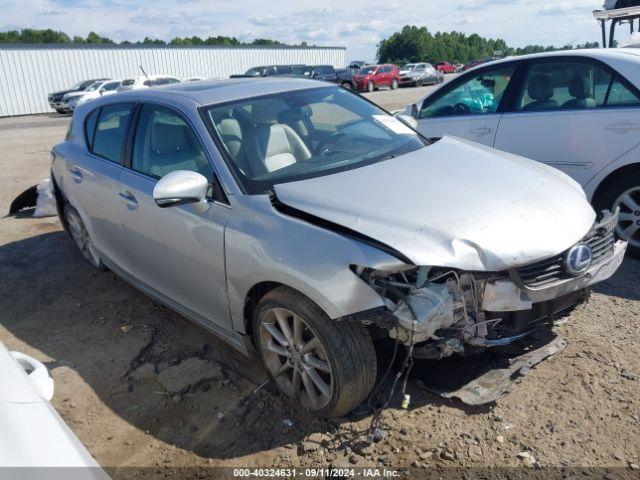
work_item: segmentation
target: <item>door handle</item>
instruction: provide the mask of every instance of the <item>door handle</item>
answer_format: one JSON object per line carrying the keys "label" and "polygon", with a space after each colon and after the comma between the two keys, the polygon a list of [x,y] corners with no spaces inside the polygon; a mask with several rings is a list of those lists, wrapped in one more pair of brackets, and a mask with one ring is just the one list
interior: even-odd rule
{"label": "door handle", "polygon": [[135,197],[131,192],[127,191],[123,192],[118,192],[119,197],[123,199],[127,205],[129,207],[133,209],[138,207],[138,203],[136,198]]}
{"label": "door handle", "polygon": [[495,131],[491,128],[487,127],[478,127],[480,128],[475,128],[470,130],[470,133],[476,135],[486,135],[494,132]]}
{"label": "door handle", "polygon": [[636,124],[626,121],[628,122],[624,122],[609,124],[605,125],[605,129],[618,133],[626,133],[631,131],[640,130],[640,124]]}
{"label": "door handle", "polygon": [[69,168],[69,171],[71,175],[76,181],[80,182],[83,180],[83,176],[82,172],[78,167],[74,166],[73,166]]}

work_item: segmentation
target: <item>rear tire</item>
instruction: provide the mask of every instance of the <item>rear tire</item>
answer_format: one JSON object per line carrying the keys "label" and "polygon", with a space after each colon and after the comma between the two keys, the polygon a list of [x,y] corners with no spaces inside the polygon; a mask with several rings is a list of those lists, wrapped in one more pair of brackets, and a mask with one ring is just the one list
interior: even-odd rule
{"label": "rear tire", "polygon": [[316,304],[299,292],[284,286],[270,291],[258,302],[253,321],[253,336],[261,360],[271,379],[282,393],[297,400],[306,408],[317,414],[332,417],[344,416],[366,399],[375,384],[377,367],[376,354],[369,332],[363,325],[353,322],[332,320]]}
{"label": "rear tire", "polygon": [[351,90],[352,88],[352,86],[350,82],[346,82],[346,81],[341,84],[342,87],[348,90]]}
{"label": "rear tire", "polygon": [[620,215],[618,223],[616,226],[616,233],[618,237],[628,241],[627,254],[634,258],[640,259],[640,172],[635,172],[618,178],[605,187],[603,191],[599,193],[598,198],[593,202],[598,214],[603,210],[607,210],[614,211],[618,206],[620,209]]}
{"label": "rear tire", "polygon": [[100,257],[78,212],[67,203],[63,208],[63,216],[67,227],[67,231],[82,255],[93,267],[99,270],[107,270]]}

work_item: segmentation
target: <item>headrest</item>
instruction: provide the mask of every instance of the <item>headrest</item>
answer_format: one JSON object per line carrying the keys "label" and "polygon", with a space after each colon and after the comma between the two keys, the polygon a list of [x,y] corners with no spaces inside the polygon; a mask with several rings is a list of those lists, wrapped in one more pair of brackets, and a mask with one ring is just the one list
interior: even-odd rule
{"label": "headrest", "polygon": [[232,118],[223,118],[218,124],[218,128],[222,136],[232,136],[242,138],[242,133],[241,128],[239,123],[236,119]]}
{"label": "headrest", "polygon": [[547,100],[553,96],[554,92],[551,82],[550,78],[546,75],[535,75],[529,82],[528,89],[528,93],[531,98],[537,101]]}
{"label": "headrest", "polygon": [[591,97],[591,83],[590,79],[586,76],[579,75],[575,75],[571,80],[569,86],[569,91],[570,95],[578,99],[585,99]]}
{"label": "headrest", "polygon": [[253,122],[257,125],[264,124],[277,123],[277,115],[281,112],[287,109],[287,108],[284,102],[273,99],[268,99],[264,100],[259,100],[252,104],[251,117]]}
{"label": "headrest", "polygon": [[156,153],[166,153],[174,151],[179,151],[188,148],[189,144],[186,131],[186,126],[178,124],[157,122],[153,124],[151,135],[151,148]]}

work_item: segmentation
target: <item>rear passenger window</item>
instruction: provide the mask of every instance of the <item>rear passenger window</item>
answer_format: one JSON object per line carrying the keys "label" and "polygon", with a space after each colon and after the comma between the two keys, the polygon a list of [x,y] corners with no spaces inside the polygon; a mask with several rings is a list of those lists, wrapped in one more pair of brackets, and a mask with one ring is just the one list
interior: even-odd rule
{"label": "rear passenger window", "polygon": [[90,144],[90,150],[96,155],[111,161],[118,163],[122,163],[122,151],[126,136],[133,105],[130,103],[124,104],[109,105],[101,108],[93,136],[93,140]]}
{"label": "rear passenger window", "polygon": [[158,106],[145,105],[141,111],[135,136],[132,160],[132,169],[144,174],[159,178],[175,170],[187,170],[200,173],[209,180],[213,180],[213,170],[191,127],[178,115],[169,109]]}
{"label": "rear passenger window", "polygon": [[534,111],[568,109],[579,109],[629,105],[640,105],[640,101],[637,96],[624,85],[618,75],[605,68],[591,62],[579,61],[553,61],[536,63],[528,70],[524,88],[520,95],[517,109],[524,111]]}

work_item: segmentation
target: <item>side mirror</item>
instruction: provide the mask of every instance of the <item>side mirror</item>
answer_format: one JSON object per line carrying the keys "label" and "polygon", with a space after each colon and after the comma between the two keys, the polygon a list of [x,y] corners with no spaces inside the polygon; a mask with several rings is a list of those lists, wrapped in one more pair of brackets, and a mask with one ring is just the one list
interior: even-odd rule
{"label": "side mirror", "polygon": [[105,88],[101,88],[99,91],[100,94],[102,95],[106,90]]}
{"label": "side mirror", "polygon": [[165,208],[188,204],[193,204],[206,203],[206,197],[209,184],[208,180],[202,175],[196,172],[183,170],[178,170],[169,173],[160,179],[153,190],[153,197],[157,205],[161,208]]}
{"label": "side mirror", "polygon": [[413,117],[405,114],[398,114],[396,118],[400,121],[414,130],[418,128],[417,120]]}
{"label": "side mirror", "polygon": [[418,119],[419,115],[418,106],[416,103],[412,103],[410,106],[410,114],[413,119]]}

